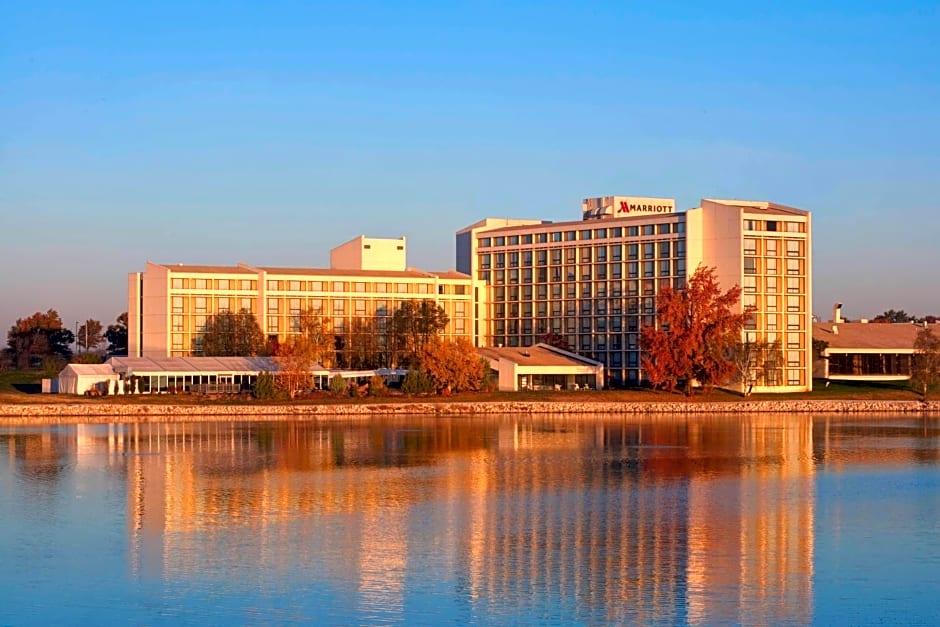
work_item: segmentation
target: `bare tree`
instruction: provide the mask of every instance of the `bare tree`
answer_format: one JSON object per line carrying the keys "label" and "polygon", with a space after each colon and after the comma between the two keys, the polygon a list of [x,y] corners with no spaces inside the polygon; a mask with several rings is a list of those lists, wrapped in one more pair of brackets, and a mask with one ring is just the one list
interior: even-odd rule
{"label": "bare tree", "polygon": [[99,320],[89,319],[79,327],[75,343],[85,351],[96,349],[104,340],[102,323]]}

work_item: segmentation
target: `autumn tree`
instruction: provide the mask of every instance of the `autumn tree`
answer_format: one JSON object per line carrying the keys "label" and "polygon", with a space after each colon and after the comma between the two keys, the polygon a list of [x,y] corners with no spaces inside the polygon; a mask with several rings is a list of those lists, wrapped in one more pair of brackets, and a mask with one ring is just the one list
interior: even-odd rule
{"label": "autumn tree", "polygon": [[741,287],[735,286],[722,293],[713,268],[699,266],[684,288],[678,290],[666,285],[661,288],[656,300],[657,324],[645,327],[641,330],[642,363],[647,378],[653,386],[671,391],[683,383],[686,394],[692,394],[692,381],[696,381],[706,389],[726,382],[735,374],[735,365],[730,356],[739,340],[745,319],[745,313],[735,313],[739,306]]}
{"label": "autumn tree", "polygon": [[443,308],[430,300],[426,299],[421,301],[406,300],[394,314],[392,320],[393,343],[395,350],[395,363],[412,367],[417,364],[421,350],[433,338],[439,335],[445,329],[449,319]]}
{"label": "autumn tree", "polygon": [[419,355],[421,368],[432,379],[438,391],[445,390],[452,392],[479,391],[482,387],[489,364],[479,355],[471,342],[465,338],[459,338],[455,341],[446,341],[438,337],[433,337],[423,346]]}
{"label": "autumn tree", "polygon": [[104,338],[102,333],[103,327],[100,321],[93,319],[88,319],[79,327],[76,339],[76,344],[84,350],[82,351],[87,351],[95,349],[103,342]]}
{"label": "autumn tree", "polygon": [[914,354],[912,360],[912,374],[911,381],[914,388],[919,389],[923,400],[927,400],[929,388],[936,385],[940,376],[940,340],[929,327],[925,326],[919,330],[914,343]]}
{"label": "autumn tree", "polygon": [[266,342],[262,331],[254,315],[244,309],[237,313],[229,312],[222,312],[211,317],[207,320],[204,333],[200,337],[202,354],[206,356],[255,356],[265,352]]}
{"label": "autumn tree", "polygon": [[45,313],[37,312],[26,318],[18,319],[8,332],[8,346],[7,351],[18,369],[27,369],[36,361],[48,357],[56,357],[67,361],[72,357],[71,345],[74,341],[74,334],[63,327],[61,318],[55,309],[50,309]]}
{"label": "autumn tree", "polygon": [[277,388],[293,399],[299,392],[311,389],[313,385],[313,378],[312,369],[317,364],[315,348],[307,338],[302,335],[289,336],[287,341],[279,345],[277,354],[272,359],[277,367],[275,379]]}
{"label": "autumn tree", "polygon": [[108,343],[107,351],[109,355],[128,355],[128,312],[124,312],[116,318],[116,322],[108,326],[104,336]]}
{"label": "autumn tree", "polygon": [[373,369],[379,367],[379,361],[380,345],[376,320],[372,318],[360,318],[352,319],[346,329],[343,339],[344,362],[349,369]]}
{"label": "autumn tree", "polygon": [[[777,379],[775,371],[780,364],[779,355],[781,351],[779,341],[771,343],[763,340],[755,340],[747,338],[742,342],[736,343],[731,354],[731,360],[734,365],[736,378],[742,385],[742,391],[745,396],[749,396],[753,388],[762,379],[765,385],[776,385]],[[767,376],[769,372],[773,372],[772,376]]]}
{"label": "autumn tree", "polygon": [[304,339],[313,356],[313,361],[327,368],[331,367],[335,364],[336,344],[336,338],[330,319],[324,316],[317,310],[311,308],[301,314],[299,322],[299,333]]}

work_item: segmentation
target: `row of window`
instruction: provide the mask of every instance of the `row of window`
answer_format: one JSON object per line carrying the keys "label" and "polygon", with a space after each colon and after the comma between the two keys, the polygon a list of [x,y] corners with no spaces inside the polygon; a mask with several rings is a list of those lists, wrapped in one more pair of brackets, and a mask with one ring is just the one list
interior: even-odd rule
{"label": "row of window", "polygon": [[239,280],[231,279],[190,278],[172,277],[170,282],[173,289],[219,290],[257,291],[257,280],[243,279]]}
{"label": "row of window", "polygon": [[[266,282],[267,291],[277,291],[300,292],[304,291],[317,292],[333,292],[425,294],[435,294],[435,287],[433,283],[385,282],[339,281],[272,280]],[[438,284],[436,290],[437,294],[469,295],[469,286],[461,284]]]}
{"label": "row of window", "polygon": [[780,263],[781,260],[777,258],[766,258],[744,257],[743,262],[743,268],[744,274],[769,274],[767,275],[781,274],[784,269],[787,275],[800,275],[805,274],[804,260],[795,258],[785,258],[785,264]]}
{"label": "row of window", "polygon": [[[401,301],[381,299],[325,299],[315,298],[311,299],[268,297],[266,303],[266,310],[269,315],[284,313],[299,315],[308,309],[321,314],[326,312],[325,303],[331,303],[333,314],[344,315],[347,310],[357,315],[373,314],[377,316],[390,316],[400,307]],[[171,299],[171,313],[180,314],[189,312],[197,314],[213,314],[244,311],[255,314],[255,299],[251,297],[226,297],[173,295]],[[450,316],[465,316],[469,308],[469,300],[456,300],[439,303]]]}
{"label": "row of window", "polygon": [[653,261],[599,264],[586,264],[548,268],[531,268],[500,270],[482,270],[477,273],[479,279],[496,286],[507,284],[555,283],[565,281],[618,280],[626,278],[686,277],[686,259],[665,260]]}
{"label": "row of window", "polygon": [[804,256],[805,244],[803,240],[789,239],[784,240],[771,238],[767,239],[744,238],[743,243],[743,254],[755,256],[761,255],[771,257],[779,256],[796,257]]}
{"label": "row of window", "polygon": [[771,276],[756,276],[752,274],[747,274],[743,277],[742,286],[742,290],[744,294],[764,292],[769,294],[780,293],[784,287],[787,294],[805,294],[805,277],[799,276],[796,277],[792,276],[783,277]]}
{"label": "row of window", "polygon": [[685,284],[684,277],[670,278],[618,281],[603,281],[591,283],[583,283],[569,282],[565,283],[555,282],[548,284],[529,285],[493,286],[492,291],[492,302],[515,301],[547,300],[550,293],[552,301],[557,301],[563,298],[573,299],[580,298],[605,298],[610,297],[617,298],[622,296],[655,295],[657,285],[662,288],[672,285],[674,289],[681,289]]}
{"label": "row of window", "polygon": [[624,226],[590,229],[578,229],[551,231],[513,235],[486,235],[478,238],[478,246],[482,248],[537,244],[556,242],[582,241],[628,237],[650,236],[660,234],[685,233],[685,221],[654,224]]}
{"label": "row of window", "polygon": [[762,220],[746,219],[744,222],[744,231],[782,232],[801,233],[805,232],[806,222],[775,220]]}
{"label": "row of window", "polygon": [[642,243],[624,244],[616,244],[608,246],[589,246],[488,253],[479,253],[479,267],[483,269],[527,267],[568,264],[614,261],[631,260],[646,259],[667,259],[672,257],[681,258],[686,256],[686,240],[662,240]]}

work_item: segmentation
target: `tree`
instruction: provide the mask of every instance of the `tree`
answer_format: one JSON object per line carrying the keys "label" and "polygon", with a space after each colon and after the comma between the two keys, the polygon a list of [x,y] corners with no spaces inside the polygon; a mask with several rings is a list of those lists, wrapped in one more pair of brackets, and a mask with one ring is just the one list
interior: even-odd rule
{"label": "tree", "polygon": [[332,367],[335,363],[336,341],[330,319],[321,315],[318,311],[311,308],[303,312],[300,317],[299,332],[304,338],[313,356],[313,361],[326,368]]}
{"label": "tree", "polygon": [[919,330],[914,343],[914,353],[912,361],[912,385],[915,389],[919,389],[923,400],[927,401],[928,389],[936,385],[940,376],[940,341],[930,328],[926,326]]}
{"label": "tree", "polygon": [[8,346],[7,351],[18,369],[27,369],[45,357],[56,356],[67,362],[72,356],[71,345],[74,341],[74,334],[63,326],[59,315],[53,308],[44,313],[37,312],[27,318],[18,319],[8,332]]}
{"label": "tree", "polygon": [[275,398],[276,394],[276,389],[274,377],[270,372],[264,371],[257,376],[254,388],[253,393],[256,398],[263,400],[267,400]]}
{"label": "tree", "polygon": [[393,343],[395,350],[395,363],[415,367],[418,361],[420,352],[432,337],[436,337],[445,329],[449,319],[443,308],[432,301],[427,299],[420,301],[406,300],[394,314],[392,319]]}
{"label": "tree", "polygon": [[735,345],[731,358],[736,370],[736,378],[742,385],[742,391],[746,397],[750,395],[754,385],[763,380],[764,385],[777,385],[776,369],[780,363],[779,355],[781,351],[779,341],[771,343],[762,340],[758,341],[747,338],[744,342],[739,342]]}
{"label": "tree", "polygon": [[200,337],[202,348],[202,354],[206,356],[255,356],[265,352],[266,344],[264,335],[254,315],[244,309],[237,313],[229,312],[223,312],[209,318],[206,323],[205,331]]}
{"label": "tree", "polygon": [[686,393],[691,395],[693,379],[705,388],[726,383],[735,373],[734,361],[730,358],[739,339],[747,313],[734,313],[738,306],[741,291],[738,285],[721,293],[713,268],[699,266],[684,289],[676,290],[667,285],[661,289],[657,298],[657,325],[646,326],[641,330],[642,363],[648,380],[655,387],[673,391],[680,383],[684,384]]}
{"label": "tree", "polygon": [[116,323],[109,325],[103,336],[108,342],[107,351],[109,355],[128,355],[128,313],[124,312],[116,318]]}
{"label": "tree", "polygon": [[295,397],[298,392],[311,389],[313,384],[312,377],[312,368],[316,363],[314,346],[302,335],[295,335],[279,346],[278,353],[272,358],[277,367],[276,381],[279,388],[291,398]]}
{"label": "tree", "polygon": [[103,342],[104,338],[102,333],[103,329],[101,322],[93,319],[89,319],[79,327],[76,339],[77,345],[87,352],[87,351],[95,349]]}
{"label": "tree", "polygon": [[906,323],[911,321],[914,319],[903,310],[896,310],[890,309],[872,319],[874,323]]}
{"label": "tree", "polygon": [[480,357],[472,343],[467,338],[459,338],[455,341],[445,341],[440,338],[433,338],[421,349],[420,358],[421,369],[430,377],[438,391],[446,390],[451,392],[472,391],[479,391],[483,385],[488,366],[486,360]]}

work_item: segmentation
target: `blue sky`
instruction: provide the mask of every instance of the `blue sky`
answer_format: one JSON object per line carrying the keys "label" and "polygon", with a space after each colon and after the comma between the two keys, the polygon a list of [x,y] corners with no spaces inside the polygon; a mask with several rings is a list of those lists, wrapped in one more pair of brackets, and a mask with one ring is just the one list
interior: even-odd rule
{"label": "blue sky", "polygon": [[170,2],[2,3],[0,26],[0,314],[2,328],[33,311],[57,308],[68,325],[91,316],[108,322],[126,308],[126,273],[156,262],[327,266],[329,249],[357,235],[409,237],[409,265],[433,270],[454,267],[454,231],[487,215],[577,220],[582,197],[618,194],[672,196],[686,209],[705,196],[767,199],[814,211],[815,311],[827,319],[833,301],[843,301],[848,317],[872,316],[888,308],[940,315],[937,239],[940,234],[940,9],[938,5],[894,2],[684,3],[442,3]]}

